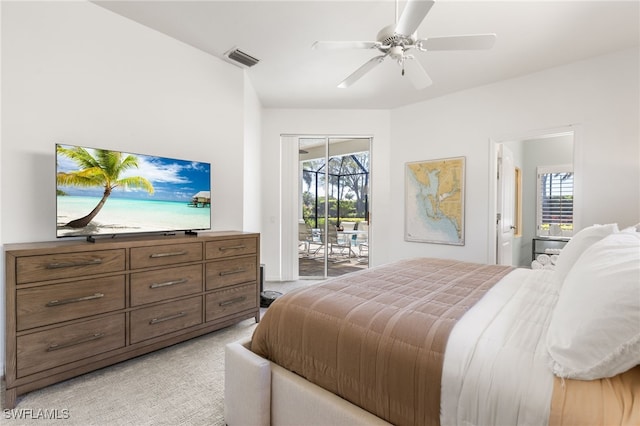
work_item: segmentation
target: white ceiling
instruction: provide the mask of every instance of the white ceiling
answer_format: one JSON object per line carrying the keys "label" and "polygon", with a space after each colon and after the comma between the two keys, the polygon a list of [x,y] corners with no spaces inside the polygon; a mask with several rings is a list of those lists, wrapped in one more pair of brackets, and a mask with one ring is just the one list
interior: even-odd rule
{"label": "white ceiling", "polygon": [[[220,58],[230,49],[236,47],[261,60],[247,72],[264,107],[277,108],[341,108],[388,109],[564,64],[640,45],[640,4],[639,0],[563,1],[478,1],[441,0],[436,3],[418,29],[418,37],[482,33],[497,33],[497,42],[491,51],[418,52],[419,59],[433,81],[433,85],[418,92],[401,73],[397,64],[388,59],[348,89],[338,89],[337,84],[378,52],[373,50],[323,51],[310,49],[313,41],[354,40],[374,41],[380,28],[395,22],[395,4],[394,0],[374,1],[353,0],[349,1],[242,1],[166,1],[111,1],[94,1],[94,3]],[[400,14],[405,3],[400,2]]]}

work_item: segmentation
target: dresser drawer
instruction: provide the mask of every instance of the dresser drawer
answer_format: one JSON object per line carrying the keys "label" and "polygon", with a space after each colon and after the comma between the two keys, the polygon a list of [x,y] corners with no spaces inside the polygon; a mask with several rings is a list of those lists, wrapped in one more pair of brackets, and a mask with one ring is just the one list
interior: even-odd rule
{"label": "dresser drawer", "polygon": [[255,257],[247,257],[214,262],[210,262],[206,264],[206,290],[211,290],[215,289],[252,281],[257,282],[257,265]]}
{"label": "dresser drawer", "polygon": [[257,288],[256,284],[250,284],[217,291],[206,295],[206,320],[207,322],[250,309],[257,308]]}
{"label": "dresser drawer", "polygon": [[16,306],[17,327],[18,331],[40,326],[117,310],[125,308],[125,278],[123,274],[117,276],[78,281],[69,283],[50,285],[24,289],[18,289],[16,293]]}
{"label": "dresser drawer", "polygon": [[125,314],[117,314],[107,317],[87,321],[83,323],[70,325],[17,337],[17,377],[21,377],[69,363],[108,351],[124,347],[125,343]]}
{"label": "dresser drawer", "polygon": [[203,288],[203,273],[201,264],[188,266],[169,268],[158,270],[131,274],[131,305],[134,306],[145,304],[201,292]]}
{"label": "dresser drawer", "polygon": [[16,280],[17,284],[65,278],[79,277],[94,274],[123,271],[125,267],[125,255],[123,249],[111,250],[93,251],[22,257],[18,257],[16,261]]}
{"label": "dresser drawer", "polygon": [[198,296],[180,301],[172,302],[152,307],[139,309],[131,312],[131,335],[130,340],[132,344],[196,325],[202,323],[202,296]]}
{"label": "dresser drawer", "polygon": [[130,254],[130,264],[132,269],[137,269],[149,267],[175,264],[202,260],[202,244],[197,242],[189,243],[151,246],[145,247],[136,247],[131,249]]}
{"label": "dresser drawer", "polygon": [[254,254],[257,252],[257,238],[237,238],[239,239],[234,239],[218,241],[211,241],[206,243],[206,259],[209,260],[226,258],[236,256]]}

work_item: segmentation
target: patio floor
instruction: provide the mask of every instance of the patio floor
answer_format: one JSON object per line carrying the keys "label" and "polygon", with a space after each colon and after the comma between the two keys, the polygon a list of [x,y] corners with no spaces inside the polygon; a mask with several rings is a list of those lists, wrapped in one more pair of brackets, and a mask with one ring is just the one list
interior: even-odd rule
{"label": "patio floor", "polygon": [[[336,263],[329,261],[328,266],[328,276],[331,277],[339,276],[348,273],[368,268],[368,263],[361,258],[360,259],[351,257],[351,259],[344,259],[347,261],[336,262]],[[324,273],[324,257],[314,258],[301,257],[299,260],[299,273],[300,277],[322,277]]]}

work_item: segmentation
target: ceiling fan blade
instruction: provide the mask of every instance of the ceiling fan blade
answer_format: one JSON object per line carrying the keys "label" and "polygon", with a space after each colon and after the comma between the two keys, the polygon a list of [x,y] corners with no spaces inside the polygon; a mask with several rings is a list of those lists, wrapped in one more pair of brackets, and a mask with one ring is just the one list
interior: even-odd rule
{"label": "ceiling fan blade", "polygon": [[407,57],[403,63],[404,67],[405,76],[407,76],[417,90],[423,89],[431,85],[432,81],[424,68],[418,60],[412,57]]}
{"label": "ceiling fan blade", "polygon": [[419,40],[420,46],[428,51],[443,50],[479,50],[492,48],[496,40],[496,34],[479,34],[475,35],[469,35],[451,36],[435,37]]}
{"label": "ceiling fan blade", "polygon": [[387,55],[381,55],[373,58],[368,61],[354,72],[350,75],[337,86],[340,88],[346,88],[350,86],[378,65],[384,60]]}
{"label": "ceiling fan blade", "polygon": [[434,1],[420,0],[409,0],[406,5],[399,19],[395,29],[395,32],[402,35],[409,36],[413,34],[424,19],[434,3]]}
{"label": "ceiling fan blade", "polygon": [[382,44],[378,42],[366,41],[317,41],[313,43],[312,48],[315,49],[331,50],[338,49],[367,49],[374,48]]}

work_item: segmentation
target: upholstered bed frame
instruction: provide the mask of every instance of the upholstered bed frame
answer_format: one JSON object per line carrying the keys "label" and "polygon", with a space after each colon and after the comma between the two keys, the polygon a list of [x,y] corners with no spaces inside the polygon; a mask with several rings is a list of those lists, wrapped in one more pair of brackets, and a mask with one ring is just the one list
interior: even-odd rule
{"label": "upholstered bed frame", "polygon": [[225,355],[225,421],[230,426],[240,426],[253,425],[257,426],[280,425],[337,425],[341,424],[358,425],[390,425],[385,421],[281,367],[251,352],[250,348],[251,340],[247,340],[227,345]]}

